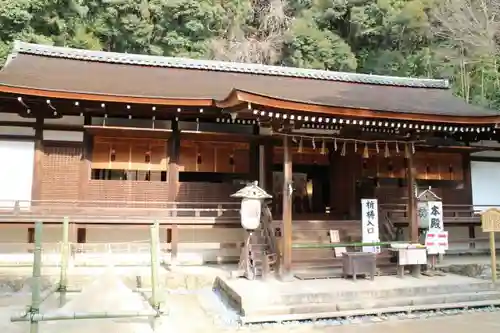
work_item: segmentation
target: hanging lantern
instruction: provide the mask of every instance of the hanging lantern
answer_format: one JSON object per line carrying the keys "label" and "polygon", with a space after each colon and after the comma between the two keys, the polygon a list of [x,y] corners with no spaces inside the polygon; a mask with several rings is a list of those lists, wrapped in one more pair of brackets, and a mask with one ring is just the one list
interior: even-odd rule
{"label": "hanging lantern", "polygon": [[344,141],[341,152],[341,156],[346,156],[346,142]]}
{"label": "hanging lantern", "polygon": [[320,153],[321,155],[325,155],[326,153],[326,145],[325,140],[322,140],[322,144],[321,146]]}
{"label": "hanging lantern", "polygon": [[385,142],[385,147],[384,156],[385,158],[389,158],[390,157],[390,153],[388,144],[389,143]]}
{"label": "hanging lantern", "polygon": [[302,153],[303,151],[303,139],[301,138],[300,137],[298,149],[298,153]]}
{"label": "hanging lantern", "polygon": [[365,144],[362,157],[365,159],[368,159],[369,158],[369,154],[368,145],[366,142]]}

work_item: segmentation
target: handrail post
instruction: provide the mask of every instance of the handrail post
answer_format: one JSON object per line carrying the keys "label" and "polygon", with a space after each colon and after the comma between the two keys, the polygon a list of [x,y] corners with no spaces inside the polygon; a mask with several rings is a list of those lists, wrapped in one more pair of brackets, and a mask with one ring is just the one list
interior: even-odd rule
{"label": "handrail post", "polygon": [[170,241],[171,245],[171,252],[170,250],[171,256],[171,266],[176,266],[178,258],[179,242],[179,229],[177,224],[173,224],[171,227],[171,237]]}
{"label": "handrail post", "polygon": [[[35,246],[34,249],[34,255],[32,280],[32,285],[31,290],[32,296],[31,305],[28,314],[32,319],[33,315],[39,314],[40,309],[41,297],[41,276],[42,254],[42,242],[43,224],[40,220],[35,222],[34,239]],[[34,321],[30,318],[30,333],[39,333],[39,326],[38,321]]]}
{"label": "handrail post", "polygon": [[60,299],[60,305],[62,306],[65,302],[67,287],[67,273],[69,258],[69,218],[64,216],[62,232],[61,256],[60,279],[59,283]]}
{"label": "handrail post", "polygon": [[158,294],[159,290],[158,281],[159,277],[158,275],[160,263],[158,250],[159,240],[159,224],[156,220],[150,228],[150,240],[151,262],[151,282],[152,294],[150,303],[152,307],[155,311],[159,311],[160,307]]}

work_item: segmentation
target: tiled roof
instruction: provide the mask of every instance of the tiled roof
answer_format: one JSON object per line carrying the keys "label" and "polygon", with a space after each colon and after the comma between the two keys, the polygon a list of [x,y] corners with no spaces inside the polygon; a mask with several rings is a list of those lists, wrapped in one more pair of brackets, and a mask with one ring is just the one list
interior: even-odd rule
{"label": "tiled roof", "polygon": [[15,57],[19,53],[50,57],[118,64],[149,66],[167,68],[192,69],[225,72],[291,77],[364,84],[422,88],[439,88],[444,89],[449,88],[448,80],[425,79],[375,75],[329,71],[265,65],[206,60],[198,60],[183,58],[142,55],[77,49],[27,43],[16,40],[11,58]]}

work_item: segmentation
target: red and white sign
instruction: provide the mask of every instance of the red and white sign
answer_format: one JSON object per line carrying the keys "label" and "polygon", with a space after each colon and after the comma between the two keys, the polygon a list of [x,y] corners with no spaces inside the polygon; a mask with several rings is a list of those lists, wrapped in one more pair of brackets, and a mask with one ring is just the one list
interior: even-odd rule
{"label": "red and white sign", "polygon": [[435,232],[429,232],[426,234],[426,238],[425,245],[426,245],[428,254],[444,254],[447,249],[448,251],[448,232],[446,231],[439,231]]}

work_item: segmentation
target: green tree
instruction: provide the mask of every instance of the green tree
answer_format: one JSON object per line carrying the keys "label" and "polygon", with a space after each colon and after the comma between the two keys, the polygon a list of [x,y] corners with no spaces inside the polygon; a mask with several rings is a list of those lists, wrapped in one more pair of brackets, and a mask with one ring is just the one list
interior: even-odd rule
{"label": "green tree", "polygon": [[339,36],[333,32],[325,29],[320,29],[316,23],[313,13],[309,11],[302,17],[296,19],[293,23],[288,35],[283,63],[290,66],[319,69],[345,71],[352,71],[356,69],[357,65],[357,60],[349,45]]}

